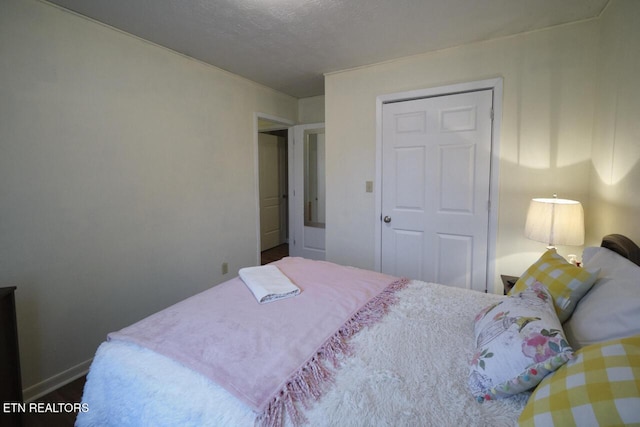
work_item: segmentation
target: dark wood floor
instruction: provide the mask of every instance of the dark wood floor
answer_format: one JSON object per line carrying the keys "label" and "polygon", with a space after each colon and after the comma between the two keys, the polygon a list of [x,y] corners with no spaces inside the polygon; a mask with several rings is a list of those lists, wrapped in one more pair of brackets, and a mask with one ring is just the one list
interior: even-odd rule
{"label": "dark wood floor", "polygon": [[[78,412],[74,412],[56,411],[59,413],[53,413],[49,412],[43,413],[32,413],[28,411],[22,416],[22,425],[25,427],[73,427]],[[83,376],[76,380],[34,401],[38,403],[80,403],[86,378],[87,377]]]}
{"label": "dark wood floor", "polygon": [[261,265],[267,264],[271,262],[279,260],[285,257],[289,256],[289,247],[287,243],[280,245],[265,251],[261,253]]}

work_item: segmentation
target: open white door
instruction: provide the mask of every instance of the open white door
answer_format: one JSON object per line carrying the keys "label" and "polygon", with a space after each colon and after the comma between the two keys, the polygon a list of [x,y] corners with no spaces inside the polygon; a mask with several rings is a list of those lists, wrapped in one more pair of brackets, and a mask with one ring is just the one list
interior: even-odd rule
{"label": "open white door", "polygon": [[290,223],[289,252],[291,256],[298,256],[311,259],[325,260],[325,163],[324,122],[306,125],[298,125],[289,129],[289,171]]}

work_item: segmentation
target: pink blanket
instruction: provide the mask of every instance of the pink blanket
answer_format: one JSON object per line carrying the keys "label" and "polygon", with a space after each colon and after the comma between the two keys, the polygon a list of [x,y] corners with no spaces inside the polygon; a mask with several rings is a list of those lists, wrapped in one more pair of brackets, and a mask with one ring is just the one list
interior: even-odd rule
{"label": "pink blanket", "polygon": [[148,317],[137,323],[109,335],[107,339],[133,342],[176,360],[213,380],[249,406],[258,413],[258,421],[266,425],[279,425],[282,421],[282,416],[285,410],[295,424],[304,421],[295,405],[320,395],[322,383],[329,379],[328,370],[322,365],[325,360],[336,362],[335,355],[349,351],[346,340],[363,326],[379,319],[392,299],[393,292],[406,284],[406,280],[370,271],[341,266],[327,262],[306,260],[301,258],[286,258],[275,263],[288,278],[302,290],[298,296],[264,305],[259,304],[249,290],[239,278],[232,279]]}

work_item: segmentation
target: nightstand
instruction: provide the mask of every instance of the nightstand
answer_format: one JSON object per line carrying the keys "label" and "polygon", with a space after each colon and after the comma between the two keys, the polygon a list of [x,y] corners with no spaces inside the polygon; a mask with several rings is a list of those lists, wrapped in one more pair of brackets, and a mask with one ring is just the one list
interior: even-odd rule
{"label": "nightstand", "polygon": [[505,296],[511,289],[519,278],[518,276],[502,275],[501,274],[501,279],[503,283],[504,291]]}

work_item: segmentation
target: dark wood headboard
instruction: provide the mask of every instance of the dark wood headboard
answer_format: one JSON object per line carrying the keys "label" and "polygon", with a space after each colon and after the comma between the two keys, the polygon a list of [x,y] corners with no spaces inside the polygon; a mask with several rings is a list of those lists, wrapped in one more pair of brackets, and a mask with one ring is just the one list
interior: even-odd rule
{"label": "dark wood headboard", "polygon": [[601,246],[611,250],[621,255],[640,266],[640,248],[630,239],[625,236],[618,234],[605,235],[602,241]]}

